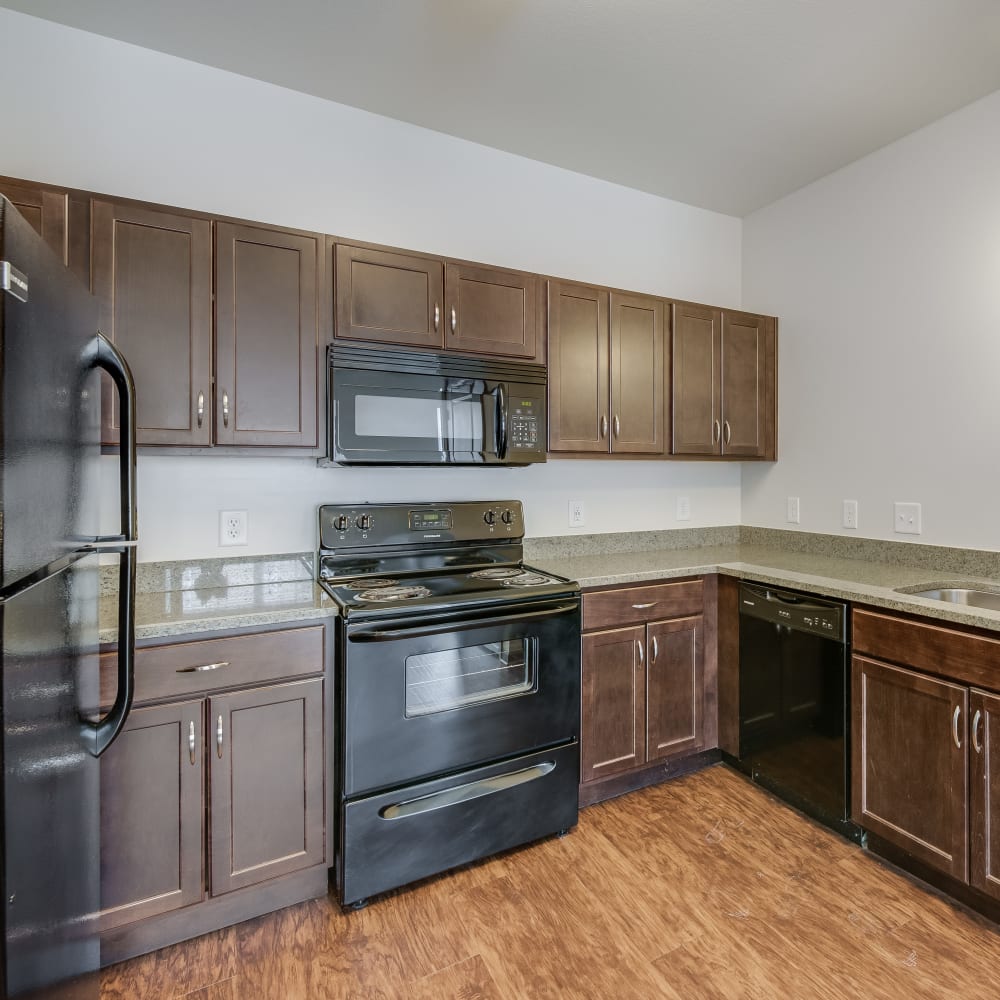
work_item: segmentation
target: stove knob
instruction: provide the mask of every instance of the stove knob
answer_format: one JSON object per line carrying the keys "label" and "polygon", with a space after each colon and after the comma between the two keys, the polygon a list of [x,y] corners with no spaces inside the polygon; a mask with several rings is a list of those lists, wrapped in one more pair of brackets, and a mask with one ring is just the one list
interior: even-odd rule
{"label": "stove knob", "polygon": [[350,524],[350,520],[347,515],[341,514],[333,519],[333,526],[336,531],[341,532],[345,532],[348,528]]}
{"label": "stove knob", "polygon": [[373,520],[370,514],[362,514],[357,519],[356,523],[358,528],[363,531],[366,531],[372,527]]}
{"label": "stove knob", "polygon": [[496,523],[496,513],[492,510],[487,510],[484,515],[484,521],[487,525],[492,526]]}
{"label": "stove knob", "polygon": [[509,509],[505,509],[501,515],[501,519],[505,525],[510,525],[513,520],[513,512]]}

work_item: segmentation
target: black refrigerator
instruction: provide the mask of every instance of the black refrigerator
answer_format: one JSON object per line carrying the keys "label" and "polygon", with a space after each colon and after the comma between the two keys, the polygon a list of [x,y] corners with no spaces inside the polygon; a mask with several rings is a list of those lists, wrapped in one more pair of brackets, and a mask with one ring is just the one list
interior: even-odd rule
{"label": "black refrigerator", "polygon": [[[100,808],[99,757],[119,732],[131,707],[134,653],[135,541],[135,404],[131,376],[122,356],[97,331],[97,303],[9,202],[0,197],[0,642],[2,649],[2,900],[4,943],[1,971],[4,997],[93,998],[98,995],[100,880]],[[103,369],[118,393],[123,433],[119,461],[121,484],[121,530],[116,536],[99,535],[100,377]],[[115,552],[119,560],[119,655],[115,690],[101,699],[98,652],[99,561],[101,552]]]}

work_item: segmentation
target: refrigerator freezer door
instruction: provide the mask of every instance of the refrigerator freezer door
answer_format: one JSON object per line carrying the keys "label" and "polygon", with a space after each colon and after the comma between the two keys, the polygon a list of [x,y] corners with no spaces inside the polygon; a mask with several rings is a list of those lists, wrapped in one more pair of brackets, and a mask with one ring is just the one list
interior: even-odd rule
{"label": "refrigerator freezer door", "polygon": [[97,625],[99,591],[98,556],[90,555],[0,604],[0,628],[2,632],[3,801],[4,838],[3,903],[7,997],[25,995],[55,998],[98,997],[95,971],[100,963],[97,918],[100,905],[99,866],[99,763],[84,743],[81,714],[94,715],[99,701]]}
{"label": "refrigerator freezer door", "polygon": [[97,331],[97,302],[10,204],[0,197],[0,259],[24,276],[16,291],[0,291],[0,540],[2,559],[1,592],[12,593],[20,581],[65,557],[98,535],[100,373],[83,367],[83,358]]}

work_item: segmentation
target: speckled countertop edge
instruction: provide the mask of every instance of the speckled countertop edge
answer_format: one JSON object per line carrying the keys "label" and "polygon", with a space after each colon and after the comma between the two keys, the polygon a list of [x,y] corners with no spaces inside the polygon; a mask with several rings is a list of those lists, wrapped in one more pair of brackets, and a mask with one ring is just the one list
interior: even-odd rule
{"label": "speckled countertop edge", "polygon": [[[1000,553],[770,529],[728,526],[713,528],[525,539],[525,559],[529,564],[579,582],[584,588],[633,583],[714,573],[816,593],[827,597],[999,631],[1000,612],[943,603],[897,592],[897,588],[932,589],[949,585],[976,583],[985,589],[1000,590]],[[334,618],[337,606],[312,582],[312,554],[295,553],[271,556],[140,565],[141,582],[136,605],[136,639],[148,639],[264,625]],[[115,642],[117,603],[110,578],[102,589],[100,642]]]}

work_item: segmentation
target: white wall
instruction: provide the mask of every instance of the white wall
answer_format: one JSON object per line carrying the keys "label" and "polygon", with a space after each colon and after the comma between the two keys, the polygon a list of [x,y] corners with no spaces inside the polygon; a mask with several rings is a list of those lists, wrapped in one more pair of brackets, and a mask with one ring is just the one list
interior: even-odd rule
{"label": "white wall", "polygon": [[[537,271],[730,306],[740,306],[740,220],[687,206],[336,104],[0,9],[0,86],[6,95],[0,173]],[[305,460],[140,458],[142,560],[216,554],[216,510],[229,505],[249,508],[252,552],[303,550],[313,546],[312,507],[318,500],[507,495],[525,499],[530,535],[566,531],[566,497],[585,499],[588,531],[671,527],[678,490],[692,498],[692,525],[739,522],[740,468],[689,463],[556,463],[526,470],[363,473],[317,469]]]}
{"label": "white wall", "polygon": [[[773,466],[745,466],[743,477],[743,523],[785,528],[785,496],[800,495],[803,530],[840,533],[842,499],[859,500],[859,535],[1000,550],[1000,91],[825,178],[744,219],[744,306],[779,315],[779,462]],[[893,534],[893,501],[921,502],[924,533],[919,537]]]}

